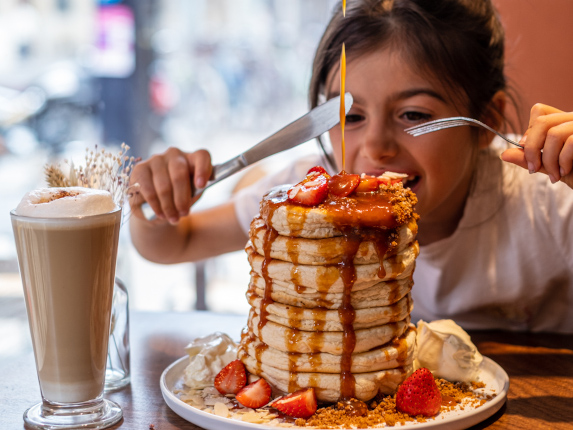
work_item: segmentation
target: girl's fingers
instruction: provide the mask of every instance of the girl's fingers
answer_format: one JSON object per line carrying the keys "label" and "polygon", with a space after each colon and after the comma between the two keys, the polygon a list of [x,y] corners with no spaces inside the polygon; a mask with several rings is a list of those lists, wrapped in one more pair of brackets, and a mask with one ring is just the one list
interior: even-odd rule
{"label": "girl's fingers", "polygon": [[531,128],[538,117],[555,113],[562,113],[563,111],[548,105],[537,103],[532,107],[530,111],[529,128]]}
{"label": "girl's fingers", "polygon": [[193,166],[193,181],[195,188],[199,189],[205,187],[206,183],[210,178],[212,173],[212,169],[211,158],[209,152],[205,150],[201,149],[191,154],[187,154],[187,160],[190,166]]}
{"label": "girl's fingers", "polygon": [[179,154],[179,155],[169,160],[168,169],[170,179],[173,185],[173,197],[174,205],[180,217],[187,215],[191,206],[191,195],[192,191],[191,186],[191,180],[192,174],[190,167],[184,154]]}
{"label": "girl's fingers", "polygon": [[[543,142],[540,138],[540,133],[539,129],[542,128],[543,122],[541,118],[551,114],[561,113],[562,111],[551,106],[539,103],[537,103],[531,108],[528,129],[524,134],[520,142],[521,145],[525,147],[525,155],[527,163],[526,168],[532,173],[539,171],[542,165],[541,154],[541,148],[543,148]],[[529,138],[533,132],[533,138]]]}
{"label": "girl's fingers", "polygon": [[143,201],[147,201],[159,219],[168,219],[172,223],[178,222],[181,217],[187,215],[192,204],[196,201],[198,197],[192,197],[192,180],[201,183],[200,187],[204,186],[211,174],[212,168],[209,153],[205,150],[200,150],[194,153],[187,153],[175,148],[169,148],[162,154],[152,156],[147,161],[140,163],[135,167],[130,179],[131,184],[139,183],[139,198],[133,198],[132,203],[136,214],[143,216],[140,212],[139,207]]}
{"label": "girl's fingers", "polygon": [[563,145],[561,153],[559,155],[560,174],[562,178],[563,177],[571,174],[573,170],[573,122],[568,123],[568,132],[565,134],[568,134]]}
{"label": "girl's fingers", "polygon": [[[569,171],[566,171],[564,175],[562,175],[560,180],[566,184],[571,188],[573,188],[573,170],[572,166],[573,162],[573,136],[570,136],[567,140],[560,155],[568,160],[569,166]],[[503,161],[515,164],[523,168],[527,169],[527,161],[525,158],[524,151],[519,148],[509,148],[502,153],[500,157]],[[548,173],[543,166],[539,170],[540,173],[548,174]]]}
{"label": "girl's fingers", "polygon": [[549,129],[547,133],[542,157],[543,165],[548,172],[551,180],[554,183],[564,175],[568,173],[570,169],[570,159],[569,149],[565,149],[566,142],[573,133],[573,122],[565,122]]}
{"label": "girl's fingers", "polygon": [[542,165],[554,179],[558,180],[560,176],[559,169],[559,155],[564,142],[562,131],[557,127],[567,122],[573,120],[573,114],[560,112],[537,116],[536,120],[531,120],[532,124],[525,134],[521,141],[524,147],[524,151],[527,162],[528,170],[531,172],[539,171]]}
{"label": "girl's fingers", "polygon": [[[524,150],[519,148],[509,148],[501,153],[500,157],[503,161],[515,164],[527,170],[527,161],[525,158]],[[538,172],[545,174],[548,173],[542,165]]]}
{"label": "girl's fingers", "polygon": [[140,214],[143,219],[141,212],[140,207],[143,202],[147,202],[156,214],[158,218],[163,219],[165,218],[161,208],[161,204],[153,184],[152,173],[149,163],[140,163],[135,167],[130,179],[130,183],[133,185],[137,183],[139,186],[139,191],[137,195],[135,195],[131,202],[132,209],[134,209],[136,214]]}
{"label": "girl's fingers", "polygon": [[166,161],[163,157],[152,157],[150,160],[150,164],[152,175],[152,181],[161,206],[161,211],[169,222],[174,223],[178,221],[179,217],[178,211],[176,210],[173,197],[173,187],[167,166]]}
{"label": "girl's fingers", "polygon": [[513,147],[505,150],[500,156],[503,161],[515,164],[525,169],[528,169],[527,164],[527,160],[525,159],[524,150],[519,148]]}

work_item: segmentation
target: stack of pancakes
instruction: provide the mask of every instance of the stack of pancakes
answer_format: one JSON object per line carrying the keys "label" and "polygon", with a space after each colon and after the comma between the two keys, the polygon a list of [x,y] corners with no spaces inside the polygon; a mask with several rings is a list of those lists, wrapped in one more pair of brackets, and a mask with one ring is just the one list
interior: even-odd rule
{"label": "stack of pancakes", "polygon": [[264,378],[278,391],[286,393],[313,386],[319,400],[329,402],[352,398],[367,401],[379,393],[390,394],[411,373],[416,338],[415,327],[410,324],[412,276],[419,249],[415,238],[417,231],[416,216],[413,210],[416,200],[414,194],[400,184],[382,187],[380,192],[366,200],[354,197],[331,199],[315,207],[289,203],[287,187],[273,189],[262,199],[260,215],[251,222],[250,237],[246,249],[252,270],[247,297],[251,307],[248,323],[243,333],[238,356],[251,373]]}

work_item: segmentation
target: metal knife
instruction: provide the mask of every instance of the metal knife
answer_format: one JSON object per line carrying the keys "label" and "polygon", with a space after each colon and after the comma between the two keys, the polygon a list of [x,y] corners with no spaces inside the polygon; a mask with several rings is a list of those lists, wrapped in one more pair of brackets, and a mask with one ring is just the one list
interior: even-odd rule
{"label": "metal knife", "polygon": [[[201,193],[208,187],[267,157],[302,144],[326,132],[340,122],[340,95],[316,107],[306,114],[286,126],[241,154],[221,164],[213,166],[213,172],[211,178],[203,189],[193,189],[193,196]],[[145,217],[149,220],[155,219],[155,214],[148,203],[143,203],[141,209]],[[352,96],[348,91],[344,97],[345,113],[347,114],[353,102]]]}

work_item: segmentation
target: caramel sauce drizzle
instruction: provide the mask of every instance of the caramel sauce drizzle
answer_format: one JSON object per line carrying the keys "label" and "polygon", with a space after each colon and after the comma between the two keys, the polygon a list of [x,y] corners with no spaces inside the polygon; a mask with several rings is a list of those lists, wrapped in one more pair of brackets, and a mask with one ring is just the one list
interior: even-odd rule
{"label": "caramel sauce drizzle", "polygon": [[[264,259],[262,265],[261,272],[265,283],[264,296],[261,302],[259,313],[259,320],[258,325],[259,337],[263,342],[262,335],[262,330],[267,321],[268,313],[267,307],[273,303],[272,294],[272,281],[268,273],[268,267],[272,259],[270,255],[273,242],[278,237],[278,233],[270,224],[264,234],[263,241]],[[275,207],[271,209],[267,219],[272,219],[272,212],[277,209]]]}
{"label": "caramel sauce drizzle", "polygon": [[380,263],[378,274],[378,277],[381,279],[385,278],[386,274],[386,270],[385,270],[383,262],[383,258],[386,254],[389,248],[388,241],[388,237],[386,234],[384,238],[377,238],[374,242],[377,253],[379,257]]}
{"label": "caramel sauce drizzle", "polygon": [[338,265],[340,274],[344,287],[342,304],[338,310],[339,316],[343,329],[343,336],[341,362],[341,385],[340,390],[342,399],[349,399],[355,397],[355,378],[351,371],[352,365],[352,356],[356,343],[356,337],[354,327],[355,311],[351,303],[351,298],[352,288],[356,279],[356,271],[353,260],[362,239],[359,235],[347,228],[343,230],[344,240],[345,244],[344,249],[343,261]]}
{"label": "caramel sauce drizzle", "polygon": [[[340,389],[342,399],[349,399],[355,396],[355,378],[351,371],[352,363],[352,353],[354,350],[356,342],[356,337],[353,325],[355,317],[355,311],[351,303],[351,298],[352,288],[356,279],[356,271],[353,263],[354,257],[358,249],[361,239],[350,232],[348,228],[344,228],[343,233],[345,240],[345,247],[343,261],[339,266],[340,275],[344,285],[343,300],[341,307],[339,309],[339,315],[343,328],[343,349],[341,359],[341,385]],[[346,162],[345,149],[345,121],[346,117],[345,106],[346,55],[345,52],[345,45],[343,42],[340,64],[340,94],[341,98],[340,109],[341,138],[342,160],[342,172],[346,171],[345,160]],[[343,0],[343,14],[345,17],[346,9],[346,1]]]}
{"label": "caramel sauce drizzle", "polygon": [[[382,262],[388,251],[392,232],[398,225],[394,217],[391,204],[379,196],[356,196],[352,198],[342,198],[330,196],[322,205],[328,214],[328,219],[343,235],[343,249],[342,262],[334,266],[323,266],[320,272],[326,275],[317,280],[317,290],[326,296],[330,286],[339,278],[343,281],[343,299],[338,312],[343,331],[340,382],[341,399],[346,400],[355,397],[355,378],[352,372],[352,356],[356,343],[356,337],[354,328],[355,310],[351,303],[352,291],[356,279],[355,256],[362,240],[372,240],[375,244],[380,263],[379,277],[383,278],[386,274]],[[272,281],[268,274],[268,267],[271,261],[271,247],[279,233],[272,226],[272,216],[279,207],[288,204],[286,191],[267,195],[266,204],[262,205],[261,216],[267,228],[263,236],[264,259],[261,270],[265,283],[264,297],[261,301],[259,312],[259,339],[264,342],[261,336],[262,329],[267,322],[268,313],[267,308],[272,302]],[[319,365],[324,333],[325,317],[326,308],[315,308],[312,313],[316,322],[310,344],[312,361]],[[300,328],[300,316],[302,309],[293,306],[289,308],[289,328],[285,332],[285,343],[288,349],[300,342],[302,336]],[[288,253],[293,260],[292,280],[295,284],[295,290],[300,293],[304,291],[297,266],[298,249],[294,242],[289,240],[287,244]],[[289,376],[288,391],[292,392],[302,388],[297,385],[297,360],[301,356],[291,350],[289,354]],[[306,216],[304,211],[298,211],[294,227],[298,230],[304,226]],[[260,358],[267,346],[258,347],[255,352],[260,365]],[[403,265],[400,261],[392,265],[392,271]],[[317,381],[308,381],[311,385]]]}
{"label": "caramel sauce drizzle", "polygon": [[[345,152],[345,121],[346,117],[345,106],[345,90],[346,68],[346,62],[345,45],[343,42],[342,47],[342,51],[340,63],[340,114],[341,136],[342,158],[342,171],[345,172],[345,159],[346,161]],[[345,4],[344,9],[345,11]]]}

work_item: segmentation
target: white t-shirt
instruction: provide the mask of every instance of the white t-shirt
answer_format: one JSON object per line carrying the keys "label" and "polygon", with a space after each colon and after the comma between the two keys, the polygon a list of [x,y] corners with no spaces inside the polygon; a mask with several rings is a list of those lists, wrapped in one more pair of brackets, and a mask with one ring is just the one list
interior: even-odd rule
{"label": "white t-shirt", "polygon": [[[563,183],[551,184],[545,174],[531,175],[525,170],[511,164],[502,162],[494,150],[481,152],[475,181],[458,228],[449,238],[421,247],[414,274],[412,321],[451,318],[466,329],[503,329],[573,333],[573,191]],[[305,175],[309,168],[320,163],[319,157],[308,157],[244,190],[237,194],[235,206],[238,218],[246,233],[252,218],[258,212],[260,199],[274,185],[299,182]]]}

